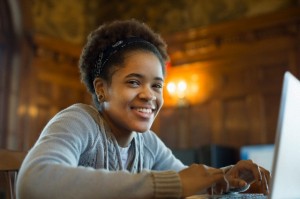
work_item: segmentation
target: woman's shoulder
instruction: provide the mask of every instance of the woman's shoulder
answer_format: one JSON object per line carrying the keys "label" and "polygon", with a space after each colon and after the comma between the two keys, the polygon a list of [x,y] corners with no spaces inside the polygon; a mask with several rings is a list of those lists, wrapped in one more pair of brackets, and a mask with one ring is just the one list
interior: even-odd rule
{"label": "woman's shoulder", "polygon": [[50,126],[57,125],[61,125],[65,126],[68,125],[68,127],[81,128],[85,127],[87,128],[91,128],[94,126],[96,127],[100,120],[98,111],[93,107],[90,105],[86,104],[82,104],[76,103],[78,104],[73,104],[57,113],[48,123],[46,126],[52,125]]}
{"label": "woman's shoulder", "polygon": [[90,116],[96,120],[98,118],[98,114],[99,114],[96,108],[95,108],[91,105],[81,103],[77,103],[72,105],[62,110],[58,113],[57,112],[57,116],[64,116],[68,115],[69,116],[79,117]]}
{"label": "woman's shoulder", "polygon": [[57,135],[57,133],[64,135],[72,135],[78,138],[83,141],[95,141],[99,134],[99,118],[97,110],[91,106],[86,104],[74,104],[57,113],[47,124],[42,131],[41,136],[52,134],[53,135]]}
{"label": "woman's shoulder", "polygon": [[73,104],[63,110],[64,111],[72,111],[76,110],[77,111],[81,111],[86,112],[92,114],[97,114],[98,112],[96,108],[91,105],[82,103],[76,103],[74,104]]}

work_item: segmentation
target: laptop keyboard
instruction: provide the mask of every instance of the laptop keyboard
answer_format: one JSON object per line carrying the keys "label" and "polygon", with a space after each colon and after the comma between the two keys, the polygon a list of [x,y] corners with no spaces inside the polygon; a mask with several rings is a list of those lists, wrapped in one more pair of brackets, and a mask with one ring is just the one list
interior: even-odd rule
{"label": "laptop keyboard", "polygon": [[267,199],[268,197],[262,194],[258,194],[244,193],[246,194],[240,193],[230,193],[232,194],[216,195],[197,195],[186,198],[189,199]]}
{"label": "laptop keyboard", "polygon": [[210,196],[209,199],[267,199],[267,196],[266,196],[262,194],[228,194],[224,195],[218,195]]}

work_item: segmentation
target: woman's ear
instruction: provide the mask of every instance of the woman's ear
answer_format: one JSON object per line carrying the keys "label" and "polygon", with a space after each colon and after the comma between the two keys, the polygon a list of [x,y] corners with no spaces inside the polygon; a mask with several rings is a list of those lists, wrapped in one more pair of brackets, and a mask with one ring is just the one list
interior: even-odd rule
{"label": "woman's ear", "polygon": [[105,82],[102,78],[98,77],[94,79],[93,83],[98,102],[101,103],[105,101],[106,99],[106,92],[105,94],[106,88],[106,80]]}
{"label": "woman's ear", "polygon": [[95,93],[98,99],[99,102],[100,98],[99,100],[100,97],[102,102],[105,98],[105,94],[106,94],[105,92],[107,83],[106,85],[106,80],[105,82],[102,78],[96,77],[98,78],[95,78],[93,82]]}

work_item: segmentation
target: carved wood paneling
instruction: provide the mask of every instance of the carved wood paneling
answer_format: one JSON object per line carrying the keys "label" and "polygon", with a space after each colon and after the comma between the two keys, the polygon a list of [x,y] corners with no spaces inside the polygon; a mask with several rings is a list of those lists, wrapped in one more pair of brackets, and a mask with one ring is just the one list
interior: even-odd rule
{"label": "carved wood paneling", "polygon": [[[208,104],[202,104],[194,107],[190,107],[190,117],[188,118],[189,124],[190,135],[189,136],[190,143],[189,148],[196,148],[200,145],[209,145],[212,138],[211,131],[212,133],[211,125],[212,127],[212,123],[211,116],[207,113],[210,113],[211,109],[210,104],[206,103]],[[200,129],[198,128],[201,127]]]}
{"label": "carved wood paneling", "polygon": [[[168,79],[174,76],[184,78],[197,74],[201,77],[196,84],[203,85],[198,94],[203,96],[189,99],[187,94],[187,99],[190,103],[188,118],[179,117],[175,110],[177,109],[166,94],[165,105],[159,118],[160,124],[159,134],[165,139],[164,131],[171,135],[173,129],[176,135],[178,127],[178,120],[183,120],[190,125],[185,132],[189,142],[184,146],[172,143],[171,147],[178,148],[185,148],[198,147],[209,143],[223,145],[238,148],[243,145],[274,143],[283,77],[284,72],[288,70],[300,78],[299,50],[300,46],[300,9],[296,8],[285,11],[259,17],[215,25],[204,28],[190,30],[167,37],[167,41],[173,67],[168,72]],[[164,125],[165,121],[171,120],[177,121],[171,129]],[[166,140],[168,145],[168,138]]]}
{"label": "carved wood paneling", "polygon": [[18,39],[14,25],[13,20],[13,16],[11,12],[11,7],[9,2],[4,0],[0,0],[0,148],[7,148],[8,143],[7,142],[12,132],[9,125],[9,119],[14,117],[12,109],[15,105],[16,98],[17,94],[15,90],[17,86],[17,82],[15,82],[17,77],[14,70],[16,69],[14,61],[16,60],[18,49],[16,40]]}
{"label": "carved wood paneling", "polygon": [[90,96],[81,81],[78,66],[78,60],[81,49],[81,47],[59,40],[39,35],[35,35],[34,39],[35,49],[35,53],[32,59],[32,63],[27,71],[27,89],[24,93],[24,99],[28,98],[27,102],[22,105],[20,116],[21,114],[20,126],[24,126],[23,131],[22,147],[26,149],[30,148],[34,143],[48,121],[58,112],[74,103],[91,103]]}

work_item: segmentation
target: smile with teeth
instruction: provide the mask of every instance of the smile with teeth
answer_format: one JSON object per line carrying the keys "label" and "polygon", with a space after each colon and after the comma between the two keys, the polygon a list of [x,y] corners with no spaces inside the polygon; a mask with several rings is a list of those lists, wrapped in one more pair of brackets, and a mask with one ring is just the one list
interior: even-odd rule
{"label": "smile with teeth", "polygon": [[146,113],[151,113],[154,111],[152,109],[146,108],[137,108],[135,109],[139,112]]}

